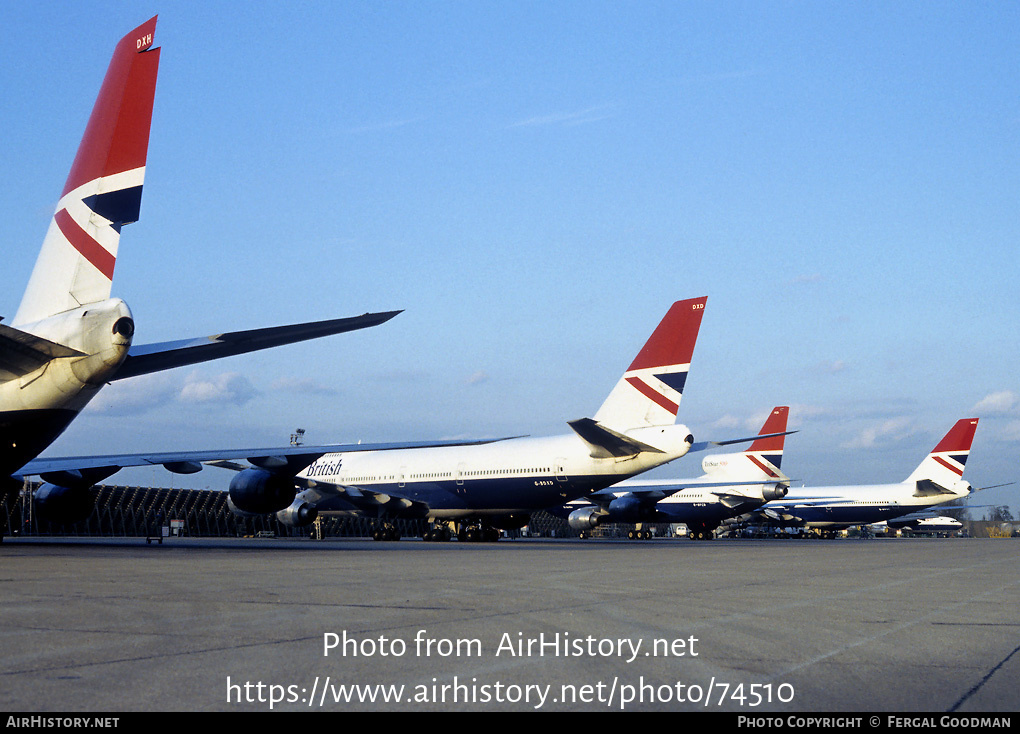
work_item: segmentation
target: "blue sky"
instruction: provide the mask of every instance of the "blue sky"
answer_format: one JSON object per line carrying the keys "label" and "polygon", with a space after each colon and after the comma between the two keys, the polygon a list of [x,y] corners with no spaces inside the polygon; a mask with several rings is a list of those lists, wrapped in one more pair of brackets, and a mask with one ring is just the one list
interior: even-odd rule
{"label": "blue sky", "polygon": [[[4,195],[6,292],[0,314],[13,316],[114,46],[124,34],[158,12],[156,44],[163,47],[140,222],[124,229],[113,289],[135,312],[138,343],[391,309],[406,312],[376,329],[118,383],[106,389],[52,449],[51,454],[274,445],[302,426],[311,442],[562,433],[568,419],[591,416],[674,299],[709,296],[680,416],[699,440],[755,432],[773,405],[789,404],[796,435],[788,439],[784,469],[810,485],[903,480],[959,417],[981,417],[966,477],[977,486],[1015,481],[1020,453],[1020,342],[1017,338],[1020,212],[1020,6],[1005,3],[557,2],[55,3],[0,4],[7,39],[0,51],[2,168],[14,185]],[[1020,490],[1015,487],[980,494],[977,501],[1020,507]],[[700,458],[690,457],[654,475],[696,476]],[[214,469],[183,484],[215,487]]]}

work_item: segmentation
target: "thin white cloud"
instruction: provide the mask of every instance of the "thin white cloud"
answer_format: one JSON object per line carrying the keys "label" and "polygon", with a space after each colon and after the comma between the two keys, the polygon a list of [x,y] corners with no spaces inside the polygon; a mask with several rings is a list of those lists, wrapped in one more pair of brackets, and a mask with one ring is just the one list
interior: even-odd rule
{"label": "thin white cloud", "polygon": [[1010,421],[1000,432],[1000,439],[1006,441],[1020,441],[1020,421]]}
{"label": "thin white cloud", "polygon": [[1011,390],[1004,390],[988,394],[972,408],[972,412],[979,415],[1002,414],[1007,414],[1013,412],[1020,404],[1020,396],[1015,392]]}
{"label": "thin white cloud", "polygon": [[791,420],[796,419],[802,420],[807,419],[827,419],[836,417],[842,414],[836,409],[832,408],[806,404],[792,404],[790,410],[790,416]]}
{"label": "thin white cloud", "polygon": [[742,423],[742,419],[729,414],[727,414],[722,416],[710,424],[711,429],[735,429],[740,427]]}
{"label": "thin white cloud", "polygon": [[857,436],[842,445],[843,448],[851,449],[874,448],[882,441],[889,442],[897,441],[915,432],[911,425],[911,419],[907,417],[899,417],[886,420],[877,425],[867,427],[860,431]]}
{"label": "thin white cloud", "polygon": [[528,127],[534,127],[554,125],[566,126],[571,125],[585,124],[609,118],[614,114],[615,105],[599,105],[576,111],[559,112],[536,116],[510,124],[509,128]]}
{"label": "thin white cloud", "polygon": [[842,360],[824,360],[816,365],[815,370],[827,374],[836,374],[842,372],[846,369],[846,363]]}
{"label": "thin white cloud", "polygon": [[771,408],[753,415],[744,420],[744,426],[750,435],[760,430],[767,418],[771,415],[772,410]]}
{"label": "thin white cloud", "polygon": [[271,384],[270,388],[274,391],[291,392],[296,393],[318,395],[335,395],[340,392],[334,388],[315,381],[310,378],[283,377],[276,380]]}
{"label": "thin white cloud", "polygon": [[141,414],[155,408],[172,402],[179,394],[181,377],[165,372],[157,372],[118,382],[104,388],[89,405],[89,410],[109,415],[120,416]]}
{"label": "thin white cloud", "polygon": [[489,381],[489,376],[484,370],[479,370],[467,377],[465,381],[467,385],[476,385]]}
{"label": "thin white cloud", "polygon": [[191,373],[187,379],[177,398],[180,402],[206,404],[224,404],[243,405],[253,398],[258,392],[246,377],[236,372],[228,372],[213,376],[202,376],[197,373]]}

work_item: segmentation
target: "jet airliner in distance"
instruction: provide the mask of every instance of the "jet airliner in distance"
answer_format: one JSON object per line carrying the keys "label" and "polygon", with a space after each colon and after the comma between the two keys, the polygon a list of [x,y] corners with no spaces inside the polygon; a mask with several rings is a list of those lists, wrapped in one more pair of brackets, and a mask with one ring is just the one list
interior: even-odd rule
{"label": "jet airliner in distance", "polygon": [[[397,539],[391,520],[401,518],[427,519],[433,524],[426,539],[447,540],[455,529],[461,540],[496,540],[499,530],[519,528],[529,521],[530,513],[589,493],[681,457],[696,445],[689,428],[675,422],[707,299],[697,298],[675,302],[594,416],[568,422],[572,433],[553,437],[522,437],[478,446],[425,448],[385,452],[333,453],[323,455],[295,475],[259,467],[242,470],[231,482],[230,497],[234,509],[256,513],[277,511],[281,521],[298,526],[311,522],[319,512],[355,512],[380,520],[376,539]],[[294,498],[293,504],[279,508],[264,500],[278,496]],[[307,488],[294,497],[294,484]]]}
{"label": "jet airliner in distance", "polygon": [[835,530],[887,521],[923,509],[968,496],[974,489],[962,476],[976,430],[978,418],[959,420],[911,474],[903,482],[883,485],[840,486],[813,488],[805,487],[791,488],[784,498],[769,503],[762,508],[739,519],[751,525],[763,524],[776,526],[818,528],[826,535]]}
{"label": "jet airliner in distance", "polygon": [[[702,461],[703,476],[691,479],[627,480],[550,511],[557,516],[566,517],[570,526],[584,538],[597,526],[609,523],[686,523],[692,539],[711,539],[714,531],[723,521],[757,509],[767,502],[786,496],[790,480],[780,471],[789,411],[788,406],[780,406],[773,409],[763,425],[758,439],[741,453],[707,455]],[[628,535],[633,539],[649,539],[652,533],[646,529],[635,529]]]}
{"label": "jet airliner in distance", "polygon": [[958,535],[963,529],[963,523],[955,518],[943,515],[933,516],[922,516],[914,513],[885,522],[877,523],[867,526],[868,530],[878,535],[889,533],[901,532],[908,535],[928,535],[938,537],[948,537]]}
{"label": "jet airliner in distance", "polygon": [[[53,442],[106,383],[138,375],[381,324],[400,312],[369,313],[356,317],[237,332],[151,345],[132,345],[136,325],[126,303],[110,295],[122,227],[138,220],[160,50],[154,47],[155,16],[123,37],[116,47],[19,308],[10,324],[0,324],[0,486],[2,490],[20,489],[21,480],[12,476],[15,472],[32,473],[26,464]],[[88,486],[111,475],[119,466],[98,465],[95,461],[61,466],[64,496],[69,484]],[[51,506],[58,507],[61,501],[51,492]]]}

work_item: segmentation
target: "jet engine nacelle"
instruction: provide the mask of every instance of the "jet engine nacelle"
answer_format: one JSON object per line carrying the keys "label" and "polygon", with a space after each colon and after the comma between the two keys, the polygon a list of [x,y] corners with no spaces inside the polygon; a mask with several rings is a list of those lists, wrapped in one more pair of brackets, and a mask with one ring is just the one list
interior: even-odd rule
{"label": "jet engine nacelle", "polygon": [[261,469],[250,468],[240,472],[232,479],[229,488],[229,498],[235,508],[243,512],[255,514],[266,514],[275,513],[286,509],[295,501],[296,489],[293,478],[277,474]]}
{"label": "jet engine nacelle", "polygon": [[645,511],[641,501],[632,495],[629,494],[618,497],[611,501],[608,507],[609,513],[615,522],[637,522],[645,519],[649,512]]}
{"label": "jet engine nacelle", "polygon": [[770,501],[784,498],[788,494],[788,485],[778,484],[776,485],[770,485],[763,488],[762,494],[764,501]]}
{"label": "jet engine nacelle", "polygon": [[301,527],[306,526],[314,522],[318,515],[317,509],[312,505],[301,500],[296,499],[290,506],[276,513],[277,519],[282,523],[290,527]]}
{"label": "jet engine nacelle", "polygon": [[89,487],[66,487],[47,483],[39,487],[34,493],[35,508],[40,518],[51,523],[62,524],[73,524],[87,519],[95,507],[95,496]]}
{"label": "jet engine nacelle", "polygon": [[578,531],[583,531],[591,529],[597,526],[604,520],[605,513],[600,507],[588,507],[572,511],[568,517],[568,523],[571,528]]}

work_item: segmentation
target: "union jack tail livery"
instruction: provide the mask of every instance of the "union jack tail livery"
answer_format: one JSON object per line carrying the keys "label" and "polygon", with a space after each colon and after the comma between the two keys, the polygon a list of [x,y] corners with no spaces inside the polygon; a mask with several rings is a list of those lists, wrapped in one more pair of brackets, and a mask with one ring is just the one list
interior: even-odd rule
{"label": "union jack tail livery", "polygon": [[621,432],[644,427],[670,425],[675,421],[705,308],[706,297],[675,302],[596,414],[594,420],[600,424]]}
{"label": "union jack tail livery", "polygon": [[774,408],[762,426],[759,435],[768,437],[756,439],[744,452],[731,454],[715,454],[707,456],[703,459],[702,466],[705,473],[717,479],[730,479],[744,481],[760,480],[765,481],[782,481],[787,479],[780,470],[785,440],[785,435],[770,435],[786,432],[789,412],[789,406],[780,406]]}
{"label": "union jack tail livery", "polygon": [[[780,476],[778,471],[781,466],[785,440],[785,435],[757,438],[744,453],[748,460],[760,469],[768,477],[774,479]],[[786,432],[789,413],[789,406],[779,406],[774,409],[763,425],[760,434],[764,436],[771,434]]]}
{"label": "union jack tail livery", "polygon": [[117,45],[27,288],[12,325],[29,324],[86,305],[109,299],[121,227],[138,220],[160,50],[152,48],[156,20],[155,16],[124,37]]}
{"label": "union jack tail livery", "polygon": [[907,483],[918,482],[919,491],[923,491],[922,484],[927,480],[947,489],[961,480],[977,427],[978,418],[959,420],[934,449],[921,463],[907,479]]}
{"label": "union jack tail livery", "polygon": [[[0,323],[0,480],[25,466],[55,440],[104,385],[120,379],[373,326],[396,316],[396,311],[241,331],[223,331],[211,336],[140,345],[133,344],[134,320],[126,303],[110,294],[122,226],[138,220],[160,51],[153,47],[155,16],[121,39],[117,44],[22,301],[11,324]],[[62,489],[42,494],[52,516],[70,517],[76,508],[87,508],[88,483],[99,479],[66,472]],[[104,464],[104,479],[114,469]]]}

